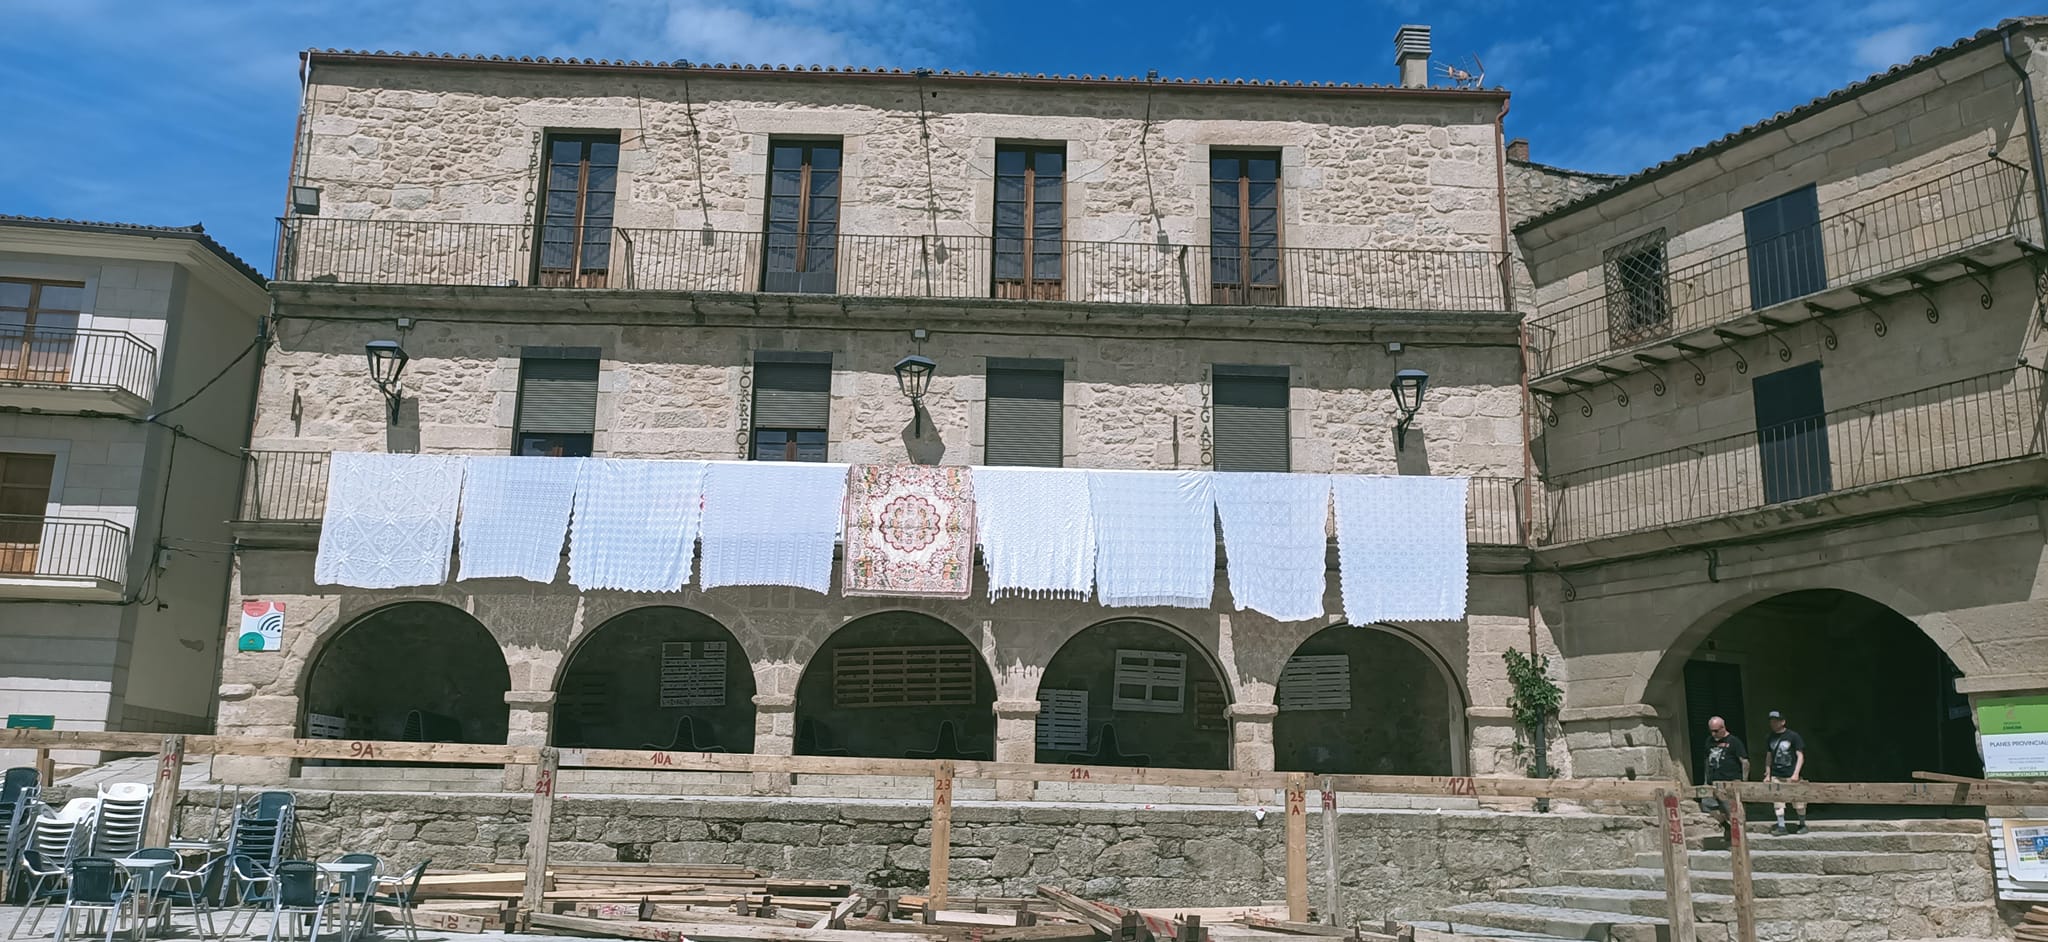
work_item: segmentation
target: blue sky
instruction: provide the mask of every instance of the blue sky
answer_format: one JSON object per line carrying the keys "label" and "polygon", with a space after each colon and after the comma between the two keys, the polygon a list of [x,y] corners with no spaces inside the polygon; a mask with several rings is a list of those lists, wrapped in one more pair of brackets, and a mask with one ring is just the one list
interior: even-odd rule
{"label": "blue sky", "polygon": [[1487,81],[1514,92],[1509,134],[1531,138],[1534,160],[1595,171],[1631,172],[2028,9],[2017,3],[1982,0],[1810,0],[1802,3],[1606,0],[1566,4],[1341,0],[1251,3],[1204,0],[1054,0],[1005,5],[986,0],[389,0],[0,0],[0,172],[0,212],[179,225],[201,222],[226,245],[267,271],[295,118],[298,50],[311,46],[620,58],[841,64],[1057,72],[1393,82],[1392,34],[1403,21],[1431,24],[1439,61],[1484,63]]}

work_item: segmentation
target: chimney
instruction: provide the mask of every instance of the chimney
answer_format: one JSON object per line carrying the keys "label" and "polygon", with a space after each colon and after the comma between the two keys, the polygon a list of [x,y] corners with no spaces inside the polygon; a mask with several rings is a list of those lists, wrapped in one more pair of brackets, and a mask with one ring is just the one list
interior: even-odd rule
{"label": "chimney", "polygon": [[1420,88],[1429,86],[1429,57],[1431,52],[1430,27],[1426,25],[1402,25],[1398,30],[1395,39],[1396,51],[1396,63],[1399,69],[1399,82],[1402,87]]}
{"label": "chimney", "polygon": [[1526,163],[1530,161],[1529,152],[1529,141],[1525,138],[1516,138],[1509,141],[1506,146],[1506,155],[1508,159]]}

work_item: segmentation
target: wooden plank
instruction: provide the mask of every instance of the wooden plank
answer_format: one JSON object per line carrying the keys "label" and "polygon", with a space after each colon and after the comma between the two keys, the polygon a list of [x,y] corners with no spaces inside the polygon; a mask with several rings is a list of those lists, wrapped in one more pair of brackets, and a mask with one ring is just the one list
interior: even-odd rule
{"label": "wooden plank", "polygon": [[[535,764],[538,760],[537,748],[481,744],[330,740],[231,736],[185,736],[186,755],[227,755],[287,758],[358,759],[383,761],[464,764]],[[155,734],[88,731],[9,729],[0,731],[0,748],[46,748],[138,753],[159,752],[162,737]]]}
{"label": "wooden plank", "polygon": [[[485,931],[486,919],[476,915],[424,908],[415,908],[414,914],[416,926],[423,930],[431,928],[447,932],[473,934]],[[381,925],[403,925],[403,921],[395,910],[380,910],[377,914],[377,922]]]}
{"label": "wooden plank", "polygon": [[866,902],[861,894],[853,894],[835,906],[811,927],[818,929],[844,929],[846,919]]}
{"label": "wooden plank", "polygon": [[1669,791],[1659,795],[1659,811],[1660,851],[1664,865],[1670,942],[1697,942],[1689,874],[1689,861],[1679,796]]}
{"label": "wooden plank", "polygon": [[144,847],[167,847],[173,834],[173,825],[179,799],[186,744],[184,735],[173,735],[162,737],[157,759],[157,769],[151,797],[147,809],[142,839]]}
{"label": "wooden plank", "polygon": [[420,894],[443,893],[517,891],[523,884],[525,877],[520,874],[478,874],[457,873],[453,874],[430,874],[419,879]]}
{"label": "wooden plank", "polygon": [[1099,932],[1115,938],[1121,925],[1121,917],[1100,904],[1085,900],[1058,888],[1042,885],[1037,888],[1038,894]]}
{"label": "wooden plank", "polygon": [[1260,916],[1247,916],[1237,920],[1245,925],[1280,933],[1295,935],[1324,936],[1342,937],[1350,934],[1349,930],[1337,926],[1268,918]]}
{"label": "wooden plank", "polygon": [[1306,922],[1308,918],[1308,878],[1306,800],[1307,775],[1303,773],[1288,773],[1285,793],[1286,811],[1285,833],[1286,847],[1286,897],[1290,922]]}
{"label": "wooden plank", "polygon": [[652,921],[661,922],[688,921],[797,927],[812,926],[812,920],[805,918],[770,916],[742,916],[723,908],[626,901],[612,902],[588,902],[573,906],[564,914],[594,918],[631,921]]}
{"label": "wooden plank", "polygon": [[1729,845],[1734,904],[1736,912],[1736,936],[1733,942],[1757,942],[1754,906],[1755,902],[1750,847],[1747,830],[1746,812],[1737,786],[1731,783],[1717,790],[1729,810]]}
{"label": "wooden plank", "polygon": [[930,942],[950,942],[943,935],[930,933],[885,934],[865,931],[755,925],[721,924],[706,922],[629,922],[532,912],[529,918],[533,925],[585,934],[647,940],[654,942],[903,942],[907,939],[921,938]]}
{"label": "wooden plank", "polygon": [[847,929],[895,935],[940,935],[949,942],[1095,942],[1101,934],[1091,926],[1064,923],[1010,928],[998,928],[896,923],[855,917],[847,920]]}
{"label": "wooden plank", "polygon": [[1325,776],[1321,788],[1323,845],[1325,860],[1325,907],[1324,916],[1331,926],[1341,925],[1340,912],[1340,893],[1341,885],[1339,865],[1337,794],[1331,779]]}
{"label": "wooden plank", "polygon": [[45,747],[40,747],[35,750],[34,763],[38,773],[38,780],[42,787],[49,787],[55,783],[55,764],[49,748]]}
{"label": "wooden plank", "polygon": [[559,752],[551,746],[540,749],[537,777],[530,809],[529,831],[526,849],[527,867],[523,882],[522,907],[529,912],[540,907],[545,890],[554,801],[557,789]]}
{"label": "wooden plank", "polygon": [[954,771],[952,761],[940,761],[934,769],[932,775],[932,800],[929,863],[928,910],[944,909],[949,880],[950,840]]}
{"label": "wooden plank", "polygon": [[1987,785],[1925,781],[1908,783],[1744,782],[1740,792],[1750,801],[1778,803],[1793,802],[1848,804],[1889,804],[1966,806],[1999,805],[2023,806],[2048,804],[2048,784],[2027,784],[2003,781]]}
{"label": "wooden plank", "polygon": [[1988,785],[1999,784],[1993,780],[1926,771],[1915,771],[1909,776],[1915,780],[1976,785]]}
{"label": "wooden plank", "polygon": [[1011,910],[984,913],[959,910],[929,910],[928,924],[980,927],[1012,928],[1027,925],[1023,920],[1029,917],[1019,911]]}

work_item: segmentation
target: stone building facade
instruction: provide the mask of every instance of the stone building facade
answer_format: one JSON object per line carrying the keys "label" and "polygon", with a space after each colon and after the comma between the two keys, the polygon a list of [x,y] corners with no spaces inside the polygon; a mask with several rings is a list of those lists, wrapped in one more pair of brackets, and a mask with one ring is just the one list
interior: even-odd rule
{"label": "stone building facade", "polygon": [[[0,216],[0,653],[0,713],[17,725],[63,729],[198,732],[211,723],[229,564],[227,521],[233,515],[256,376],[265,279],[199,230]],[[0,764],[27,764],[28,751],[0,750]]]}
{"label": "stone building facade", "polygon": [[[1040,690],[1086,684],[1105,702],[1117,650],[1160,650],[1184,658],[1188,709],[1164,720],[1122,716],[1118,760],[1196,767],[1470,774],[1517,767],[1500,651],[1531,643],[1520,506],[1527,496],[1519,317],[1511,301],[1497,91],[525,61],[312,52],[293,183],[318,190],[318,208],[284,220],[275,324],[254,423],[251,483],[237,527],[236,599],[285,603],[283,651],[231,653],[222,674],[221,731],[267,735],[420,736],[527,744],[717,747],[735,751],[903,755],[931,745],[940,713],[968,750],[1015,762],[1077,755],[1039,743]],[[1051,372],[1058,463],[1074,468],[1242,469],[1237,430],[1216,418],[1238,375],[1270,382],[1262,468],[1470,476],[1471,614],[1461,622],[1345,626],[1337,619],[1287,625],[1231,606],[1223,581],[1213,609],[1109,609],[1087,602],[875,600],[781,588],[640,595],[494,580],[388,592],[315,585],[311,565],[331,451],[513,454],[532,441],[524,384],[540,359],[588,364],[590,408],[570,450],[612,457],[731,459],[763,456],[763,389],[797,363],[817,371],[821,440],[791,440],[789,454],[845,462],[991,463],[991,382],[1020,363]],[[978,697],[959,710],[831,714],[808,695],[841,648],[880,643],[971,649]],[[630,710],[603,690],[650,689],[665,645],[709,642],[739,651],[718,710]],[[1282,711],[1275,688],[1296,653],[1342,654],[1350,665],[1348,711]],[[365,343],[396,340],[409,356],[396,418],[365,373]],[[1430,389],[1400,445],[1391,379],[1401,368],[1427,371]],[[940,364],[919,413],[900,395],[892,364],[914,351]],[[292,772],[283,762],[219,759],[216,773],[256,781]],[[1021,248],[1014,207],[1027,192],[1031,249]]]}

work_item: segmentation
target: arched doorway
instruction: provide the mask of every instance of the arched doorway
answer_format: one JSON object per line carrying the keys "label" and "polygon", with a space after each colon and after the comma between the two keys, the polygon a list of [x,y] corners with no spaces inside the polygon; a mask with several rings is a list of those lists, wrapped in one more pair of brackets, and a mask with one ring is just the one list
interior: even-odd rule
{"label": "arched doorway", "polygon": [[796,754],[888,758],[993,759],[995,682],[982,656],[957,629],[932,617],[910,612],[887,612],[856,619],[837,630],[811,659],[799,683],[796,698]]}
{"label": "arched doorway", "polygon": [[1718,714],[1749,749],[1753,779],[1764,775],[1769,711],[1780,711],[1806,744],[1806,777],[1816,781],[1859,782],[1909,781],[1914,771],[1932,771],[1976,777],[1983,773],[1966,698],[1954,689],[1960,673],[1943,651],[1907,617],[1865,596],[1834,588],[1790,592],[1756,601],[1704,630],[1703,638],[1672,647],[1646,689],[1646,700],[1679,726],[1669,740],[1695,782],[1703,764],[1708,719]]}
{"label": "arched doorway", "polygon": [[632,610],[605,621],[581,640],[565,664],[558,687],[550,738],[556,746],[569,747],[751,753],[755,734],[754,679],[750,659],[732,634],[716,620],[688,609],[658,606]]}
{"label": "arched doorway", "polygon": [[1385,627],[1338,625],[1317,632],[1298,647],[1280,676],[1275,700],[1279,709],[1273,731],[1276,770],[1343,774],[1394,774],[1455,775],[1460,769],[1463,752],[1463,702],[1446,667],[1417,642]]}
{"label": "arched doorway", "polygon": [[1128,618],[1095,625],[1070,637],[1049,662],[1039,684],[1038,762],[1190,768],[1228,769],[1231,759],[1227,686],[1206,651],[1178,632],[1156,623]]}
{"label": "arched doorway", "polygon": [[304,731],[308,737],[495,744],[506,743],[509,709],[504,698],[511,685],[501,646],[483,625],[465,611],[435,602],[403,602],[373,611],[357,619],[325,642],[308,673],[305,691]]}

